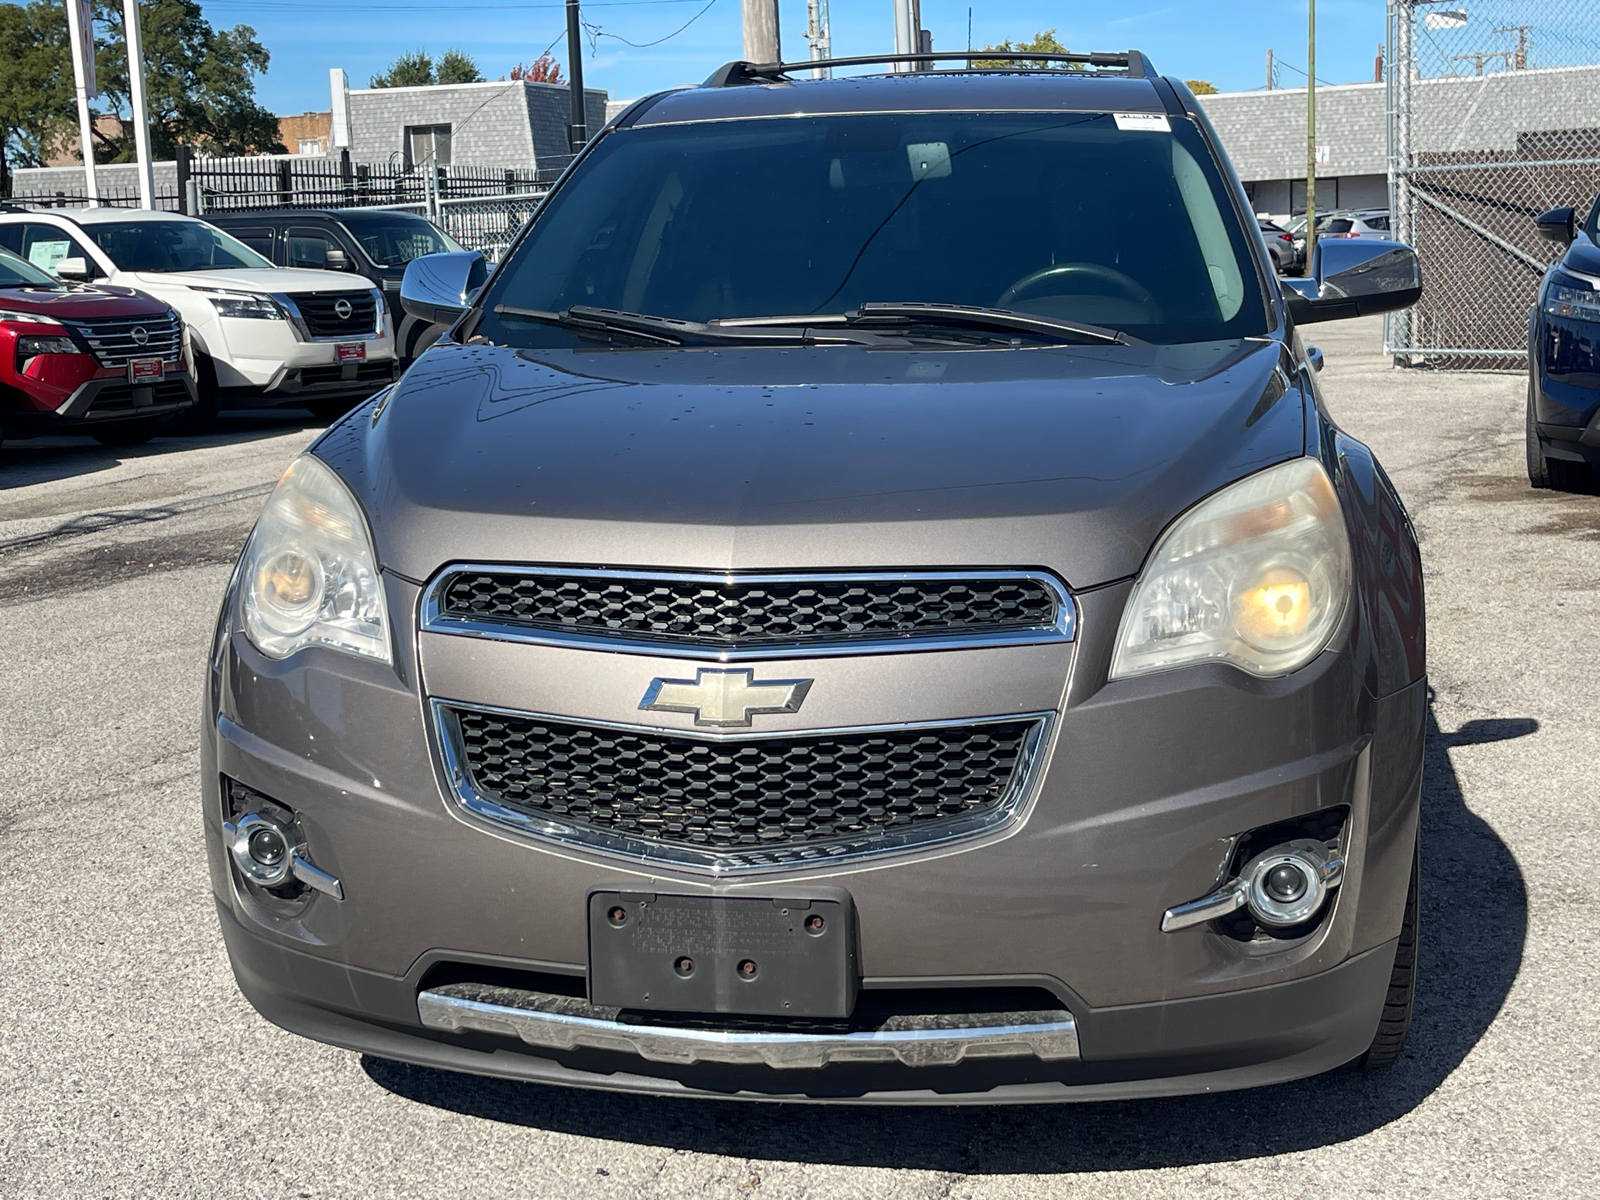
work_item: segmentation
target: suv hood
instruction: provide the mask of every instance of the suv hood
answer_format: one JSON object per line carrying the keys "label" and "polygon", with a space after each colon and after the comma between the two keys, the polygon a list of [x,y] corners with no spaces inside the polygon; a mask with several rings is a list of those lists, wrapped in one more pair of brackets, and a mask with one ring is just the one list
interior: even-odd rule
{"label": "suv hood", "polygon": [[313,451],[342,475],[366,509],[383,568],[420,582],[451,560],[731,569],[1008,566],[1050,568],[1078,589],[1136,574],[1155,537],[1180,512],[1228,481],[1305,452],[1304,415],[1299,392],[1285,389],[1282,347],[1268,340],[1204,345],[924,351],[855,348],[519,351],[495,346],[437,346],[420,359],[376,410],[362,407],[318,441]]}
{"label": "suv hood", "polygon": [[0,310],[8,309],[63,320],[128,317],[164,317],[169,310],[166,304],[129,288],[103,285],[71,285],[65,289],[43,286],[0,287]]}
{"label": "suv hood", "polygon": [[266,293],[289,293],[348,291],[370,289],[376,286],[365,277],[347,272],[280,268],[262,269],[242,269],[175,272],[138,272],[124,273],[120,276],[147,286],[176,286],[211,288],[224,288]]}

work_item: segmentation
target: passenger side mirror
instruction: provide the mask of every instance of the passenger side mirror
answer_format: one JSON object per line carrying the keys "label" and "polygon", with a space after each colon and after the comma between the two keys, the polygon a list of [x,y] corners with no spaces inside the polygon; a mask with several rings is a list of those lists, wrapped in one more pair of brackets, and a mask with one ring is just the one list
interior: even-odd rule
{"label": "passenger side mirror", "polygon": [[1568,245],[1575,240],[1577,232],[1577,223],[1575,209],[1568,206],[1554,208],[1539,215],[1536,219],[1537,226],[1540,233],[1546,239]]}
{"label": "passenger side mirror", "polygon": [[401,285],[400,297],[403,310],[421,320],[439,324],[452,324],[469,306],[472,299],[487,279],[488,269],[483,254],[473,251],[459,251],[420,256],[407,263]]}
{"label": "passenger side mirror", "polygon": [[82,257],[68,257],[60,260],[55,264],[53,270],[57,277],[64,280],[87,282],[96,277],[92,271],[87,260]]}
{"label": "passenger side mirror", "polygon": [[1407,308],[1416,303],[1422,293],[1420,266],[1413,248],[1394,241],[1363,238],[1317,241],[1311,269],[1305,279],[1279,279],[1291,314],[1297,324],[1302,324],[1383,313]]}
{"label": "passenger side mirror", "polygon": [[354,269],[349,257],[343,250],[335,248],[328,248],[325,254],[325,269],[339,271],[349,271]]}

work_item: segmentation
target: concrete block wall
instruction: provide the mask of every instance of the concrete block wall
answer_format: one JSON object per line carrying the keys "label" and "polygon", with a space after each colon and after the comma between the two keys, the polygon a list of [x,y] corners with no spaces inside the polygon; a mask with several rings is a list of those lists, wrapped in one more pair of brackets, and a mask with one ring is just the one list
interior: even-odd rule
{"label": "concrete block wall", "polygon": [[[454,163],[478,166],[532,169],[542,165],[538,159],[567,154],[566,128],[571,96],[566,86],[519,81],[352,90],[349,97],[352,158],[358,162],[404,161],[404,131],[408,126],[448,124],[452,127],[451,157]],[[591,129],[598,129],[604,122],[606,95],[601,89],[585,89],[585,105]]]}

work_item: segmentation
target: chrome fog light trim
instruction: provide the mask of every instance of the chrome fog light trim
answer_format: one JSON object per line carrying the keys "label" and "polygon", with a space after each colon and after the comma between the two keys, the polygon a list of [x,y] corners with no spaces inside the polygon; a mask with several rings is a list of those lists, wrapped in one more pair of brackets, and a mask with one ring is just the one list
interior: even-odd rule
{"label": "chrome fog light trim", "polygon": [[248,813],[237,821],[223,823],[224,841],[238,869],[250,881],[264,888],[280,887],[292,878],[309,887],[341,901],[344,897],[341,883],[338,879],[316,867],[309,859],[303,837],[294,825],[285,826],[258,813]]}
{"label": "chrome fog light trim", "polygon": [[[1344,863],[1340,857],[1326,858],[1307,847],[1276,847],[1252,859],[1238,876],[1205,897],[1166,909],[1161,921],[1162,932],[1170,933],[1200,925],[1247,907],[1259,924],[1272,928],[1287,928],[1302,923],[1320,911],[1330,892],[1342,882]],[[1278,868],[1289,868],[1303,888],[1286,898],[1271,891],[1268,880]]]}

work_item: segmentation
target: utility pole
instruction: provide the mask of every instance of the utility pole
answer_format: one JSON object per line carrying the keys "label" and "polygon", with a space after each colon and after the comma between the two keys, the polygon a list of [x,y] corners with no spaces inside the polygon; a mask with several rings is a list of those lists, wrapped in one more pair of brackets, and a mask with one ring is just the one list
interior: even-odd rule
{"label": "utility pole", "polygon": [[1315,96],[1316,80],[1315,41],[1316,26],[1315,0],[1308,0],[1309,9],[1308,14],[1307,117],[1308,118],[1306,200],[1305,273],[1310,276],[1316,243],[1316,209],[1315,186],[1316,164]]}
{"label": "utility pole", "polygon": [[745,61],[762,64],[781,62],[778,0],[742,0],[743,41]]}
{"label": "utility pole", "polygon": [[86,0],[66,0],[81,148],[85,174],[85,193],[89,207],[99,207],[99,202],[93,143],[93,125],[88,105],[89,98],[98,92],[94,70],[92,27],[92,9]]}
{"label": "utility pole", "polygon": [[1275,86],[1275,73],[1274,50],[1269,48],[1266,53],[1266,90],[1273,90]]}
{"label": "utility pole", "polygon": [[[810,50],[810,58],[814,61],[831,58],[831,31],[828,0],[807,0],[808,18],[807,39]],[[813,79],[832,78],[832,68],[813,68],[812,75]]]}
{"label": "utility pole", "polygon": [[580,10],[579,0],[566,0],[567,34],[571,103],[571,118],[568,128],[569,150],[575,155],[587,141],[586,109],[583,82]]}
{"label": "utility pole", "polygon": [[1517,33],[1517,43],[1512,62],[1512,70],[1528,70],[1528,50],[1530,43],[1529,33],[1533,25],[1514,25],[1503,27],[1497,27],[1493,29],[1493,33]]}
{"label": "utility pole", "polygon": [[153,170],[150,151],[141,30],[137,0],[124,0],[125,37],[128,57],[128,75],[142,208],[148,210],[155,208]]}

